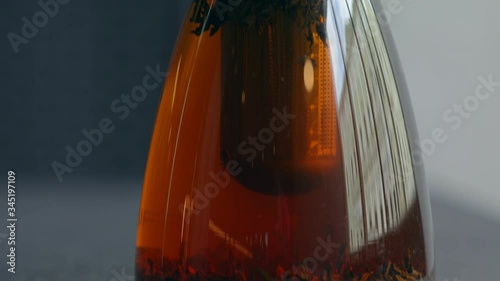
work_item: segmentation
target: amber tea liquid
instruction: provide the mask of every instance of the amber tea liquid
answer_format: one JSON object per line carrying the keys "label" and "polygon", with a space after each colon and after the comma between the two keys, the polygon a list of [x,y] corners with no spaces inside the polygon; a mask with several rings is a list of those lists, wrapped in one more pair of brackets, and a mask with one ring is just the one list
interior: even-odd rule
{"label": "amber tea liquid", "polygon": [[[257,16],[250,26],[227,20],[214,31],[197,32],[196,16],[207,15],[209,7],[193,3],[190,17],[185,23],[173,56],[158,114],[147,167],[142,198],[137,243],[137,280],[425,280],[427,269],[423,224],[418,196],[414,186],[399,178],[399,174],[409,173],[404,163],[405,147],[400,145],[402,137],[394,120],[381,122],[382,115],[376,114],[374,93],[362,95],[355,92],[356,79],[348,80],[350,69],[345,65],[337,66],[334,53],[344,53],[343,65],[349,62],[348,50],[331,50],[342,40],[350,40],[339,35],[338,21],[331,6],[325,5],[318,16],[326,28],[304,28],[304,19],[299,19],[285,10],[275,9],[268,21],[260,23]],[[384,147],[377,134],[384,133],[376,128],[382,124],[387,127],[385,132],[395,137]],[[384,172],[384,166],[393,167]],[[328,31],[338,35],[323,34]]]}

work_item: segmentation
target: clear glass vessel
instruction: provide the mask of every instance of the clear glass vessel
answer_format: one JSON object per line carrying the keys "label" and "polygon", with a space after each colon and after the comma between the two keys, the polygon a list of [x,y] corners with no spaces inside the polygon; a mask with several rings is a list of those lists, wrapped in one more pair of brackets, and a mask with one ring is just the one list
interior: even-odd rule
{"label": "clear glass vessel", "polygon": [[390,38],[377,19],[377,8],[368,0],[193,0],[173,55],[158,114],[144,182],[137,242],[137,280],[432,280],[434,264],[429,199],[423,180],[421,167],[413,164],[412,139],[416,139],[409,99]]}

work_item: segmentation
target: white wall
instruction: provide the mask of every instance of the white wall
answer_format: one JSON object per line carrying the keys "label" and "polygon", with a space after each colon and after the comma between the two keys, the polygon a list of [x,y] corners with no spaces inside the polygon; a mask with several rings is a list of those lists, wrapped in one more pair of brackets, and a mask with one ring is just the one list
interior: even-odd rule
{"label": "white wall", "polygon": [[[475,90],[480,83],[478,78],[493,75],[493,81],[500,81],[500,0],[478,0],[472,1],[458,0],[381,0],[385,5],[390,26],[398,48],[412,98],[421,139],[429,139],[436,128],[442,128],[448,137],[445,143],[437,145],[435,152],[426,158],[426,170],[431,194],[435,196],[443,196],[461,205],[475,209],[500,220],[500,87],[486,100],[480,102],[478,109],[455,130],[451,127],[455,122],[446,122],[443,117],[444,113],[456,104],[460,104],[468,97],[474,95]],[[389,8],[388,2],[393,2],[393,8]]]}

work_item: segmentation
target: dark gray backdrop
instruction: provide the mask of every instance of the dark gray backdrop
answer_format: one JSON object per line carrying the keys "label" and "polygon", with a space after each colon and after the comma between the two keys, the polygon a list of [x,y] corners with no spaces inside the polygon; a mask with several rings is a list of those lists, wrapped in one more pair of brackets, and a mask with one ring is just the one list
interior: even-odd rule
{"label": "dark gray backdrop", "polygon": [[[14,168],[21,172],[25,178],[34,176],[55,179],[51,166],[52,161],[64,161],[67,145],[74,147],[83,137],[81,130],[96,128],[102,118],[111,117],[110,104],[123,93],[129,93],[132,88],[141,83],[146,72],[145,67],[160,64],[164,71],[168,66],[169,58],[188,1],[169,0],[121,1],[70,0],[69,4],[61,5],[58,13],[48,21],[28,43],[19,45],[19,54],[15,53],[7,36],[10,32],[20,35],[23,24],[21,18],[25,17],[31,20],[36,12],[42,10],[35,0],[6,0],[0,9],[0,66],[2,127],[3,135],[1,139],[2,157],[1,169]],[[121,175],[142,174],[161,89],[159,86],[135,109],[117,127],[69,177],[93,176],[100,177]]]}
{"label": "dark gray backdrop", "polygon": [[[133,270],[135,235],[142,180],[155,116],[162,86],[148,92],[147,98],[122,121],[110,109],[111,103],[123,93],[129,93],[133,87],[142,84],[146,66],[166,70],[179,28],[189,1],[153,0],[138,1],[118,0],[99,1],[93,0],[71,0],[59,8],[26,44],[21,44],[17,55],[8,38],[10,32],[22,35],[23,16],[33,22],[33,16],[42,9],[37,0],[6,0],[0,8],[0,112],[1,116],[0,161],[0,182],[7,181],[6,171],[13,169],[17,174],[17,273],[13,275],[6,272],[7,246],[5,242],[6,188],[0,189],[0,280],[32,281],[51,280],[129,280]],[[81,131],[97,128],[102,118],[112,119],[116,128],[114,132],[105,136],[101,144],[60,182],[50,166],[53,161],[65,162],[66,146],[75,147],[84,138]]]}

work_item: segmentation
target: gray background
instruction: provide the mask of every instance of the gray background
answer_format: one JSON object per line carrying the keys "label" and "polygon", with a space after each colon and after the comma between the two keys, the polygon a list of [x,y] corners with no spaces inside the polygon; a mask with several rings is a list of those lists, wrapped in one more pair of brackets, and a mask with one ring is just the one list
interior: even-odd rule
{"label": "gray background", "polygon": [[[80,130],[96,128],[102,118],[113,117],[109,107],[112,101],[141,83],[145,67],[159,64],[165,70],[187,1],[118,1],[72,0],[25,45],[21,45],[19,55],[14,53],[6,36],[10,32],[20,33],[22,16],[30,17],[40,9],[36,1],[5,0],[0,12],[0,70],[1,94],[0,111],[3,136],[0,140],[0,171],[14,169],[18,175],[19,240],[18,274],[14,276],[5,275],[5,242],[0,241],[0,280],[54,281],[61,280],[113,280],[115,271],[132,274],[137,213],[146,158],[161,88],[149,93],[147,99],[124,120],[115,123],[116,128],[73,173],[66,175],[61,184],[54,175],[50,165],[54,161],[64,161],[66,145],[75,146],[83,137]],[[499,39],[495,32],[500,23],[500,2],[493,0],[462,1],[394,0],[401,6],[395,11],[388,8],[388,21],[393,31],[411,92],[421,139],[429,138],[435,128],[443,128],[450,138],[425,160],[429,187],[431,191],[436,239],[437,280],[498,281],[500,256],[500,191],[496,177],[500,171],[497,161],[500,157],[498,129],[500,98],[495,94],[454,132],[441,116],[449,108],[473,93],[480,76],[500,77]],[[5,198],[5,191],[0,191],[1,201]],[[0,211],[0,220],[4,221],[5,213]]]}
{"label": "gray background", "polygon": [[[500,88],[490,98],[478,107],[456,132],[443,120],[443,114],[455,104],[462,103],[468,96],[473,95],[479,83],[478,78],[492,75],[495,81],[500,82],[500,37],[498,31],[500,24],[500,1],[490,0],[464,1],[442,0],[437,1],[425,0],[400,0],[402,11],[392,16],[390,23],[411,92],[421,139],[429,138],[435,128],[442,128],[449,137],[447,142],[438,146],[435,153],[425,159],[428,177],[431,181],[441,183],[433,188],[433,192],[438,193],[459,204],[470,207],[500,222],[500,185],[498,179],[500,171],[500,131],[498,127],[500,119]],[[393,0],[382,0],[387,3]]]}
{"label": "gray background", "polygon": [[[115,116],[109,105],[123,93],[129,93],[133,87],[142,83],[142,79],[146,74],[145,67],[159,64],[163,70],[167,69],[171,51],[173,47],[186,4],[181,1],[148,0],[144,1],[117,1],[71,0],[67,5],[61,5],[59,13],[48,22],[28,44],[21,44],[19,53],[15,54],[7,37],[8,32],[21,33],[22,17],[32,18],[35,12],[41,10],[36,1],[18,1],[8,0],[0,10],[0,52],[1,56],[0,71],[2,103],[2,126],[7,134],[1,138],[2,158],[8,160],[1,163],[2,170],[12,167],[24,174],[53,179],[51,161],[63,162],[66,154],[65,148],[68,144],[73,147],[84,138],[81,131],[96,128],[102,118]],[[116,122],[117,130],[106,137],[96,153],[92,153],[72,175],[73,177],[106,176],[112,177],[127,174],[142,174],[161,89],[154,90],[123,122]]]}

